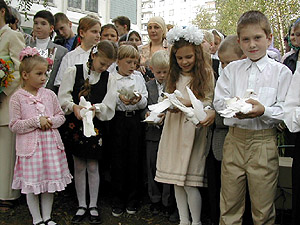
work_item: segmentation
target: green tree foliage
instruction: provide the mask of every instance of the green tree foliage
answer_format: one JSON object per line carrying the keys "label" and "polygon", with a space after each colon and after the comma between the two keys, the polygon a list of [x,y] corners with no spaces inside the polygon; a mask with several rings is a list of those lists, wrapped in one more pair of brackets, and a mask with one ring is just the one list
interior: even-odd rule
{"label": "green tree foliage", "polygon": [[[26,21],[27,17],[27,12],[29,12],[30,11],[33,4],[34,3],[38,3],[36,4],[43,3],[43,6],[46,7],[48,6],[48,0],[18,0],[18,10],[24,12],[25,18]],[[11,0],[5,0],[5,1],[9,6],[11,2]]]}
{"label": "green tree foliage", "polygon": [[[283,40],[288,31],[288,28],[295,19],[300,16],[300,0],[216,0],[216,24],[215,28],[218,29],[227,35],[236,34],[236,25],[239,18],[244,12],[251,10],[259,10],[265,14],[269,19],[272,27],[274,39],[274,45],[282,52],[284,52],[283,46]],[[197,20],[197,16],[195,20]]]}
{"label": "green tree foliage", "polygon": [[203,7],[199,6],[197,10],[197,14],[196,18],[192,21],[192,23],[202,29],[210,29],[214,28],[216,24],[214,20],[213,22],[214,14],[212,12]]}

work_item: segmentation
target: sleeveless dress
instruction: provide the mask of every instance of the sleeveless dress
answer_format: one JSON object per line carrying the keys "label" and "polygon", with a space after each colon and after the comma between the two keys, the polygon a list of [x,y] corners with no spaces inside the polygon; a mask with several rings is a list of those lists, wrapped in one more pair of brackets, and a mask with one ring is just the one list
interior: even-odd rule
{"label": "sleeveless dress", "polygon": [[[62,139],[66,147],[66,151],[70,151],[73,155],[78,157],[90,159],[101,159],[103,156],[106,137],[108,126],[106,121],[101,121],[97,118],[95,116],[93,120],[96,136],[92,136],[88,138],[83,135],[83,122],[75,117],[74,113],[69,114],[71,115],[66,115],[66,121],[61,130]],[[105,71],[101,73],[99,81],[95,84],[91,85],[91,90],[89,95],[85,97],[86,100],[91,102],[91,104],[101,103],[105,96],[107,92],[107,86],[109,73]],[[83,74],[83,65],[76,65],[76,76],[72,94],[73,101],[75,104],[79,104],[79,93],[83,88],[85,80]]]}

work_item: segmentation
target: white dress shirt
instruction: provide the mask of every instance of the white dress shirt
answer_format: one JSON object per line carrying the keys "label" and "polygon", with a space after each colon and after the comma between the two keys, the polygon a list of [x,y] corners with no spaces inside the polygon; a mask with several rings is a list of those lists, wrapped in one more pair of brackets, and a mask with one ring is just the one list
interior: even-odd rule
{"label": "white dress shirt", "polygon": [[[116,84],[116,80],[113,76],[109,76],[107,87],[107,92],[102,102],[93,105],[96,107],[96,116],[98,119],[103,121],[112,119],[114,115],[116,106],[117,93]],[[66,74],[63,78],[58,92],[58,98],[61,106],[65,114],[71,114],[73,111],[74,102],[72,97],[72,93],[75,82],[76,74],[76,67],[75,66],[67,68]],[[91,85],[95,84],[100,80],[101,74],[91,71],[91,75],[88,75],[88,69],[86,65],[87,64],[83,64],[83,76],[86,80],[89,76],[89,82]]]}
{"label": "white dress shirt", "polygon": [[140,101],[137,104],[133,105],[126,105],[120,100],[119,95],[118,93],[117,96],[117,102],[116,111],[132,111],[146,108],[147,104],[148,93],[146,87],[143,77],[139,75],[132,73],[132,74],[128,76],[123,76],[121,75],[116,71],[111,74],[116,80],[117,91],[122,89],[122,87],[129,87],[133,85],[135,86],[134,90],[138,92],[142,97]]}
{"label": "white dress shirt", "polygon": [[300,130],[300,92],[299,88],[300,80],[300,68],[298,68],[295,72],[293,76],[291,84],[287,94],[284,106],[284,121],[290,132],[299,132]]}
{"label": "white dress shirt", "polygon": [[76,65],[77,64],[82,64],[87,62],[89,57],[90,51],[91,50],[86,51],[81,48],[81,46],[78,46],[73,50],[67,53],[63,58],[61,63],[55,80],[54,83],[55,86],[60,86],[60,84],[65,73],[67,69],[68,68]]}
{"label": "white dress shirt", "polygon": [[238,97],[242,98],[248,88],[252,88],[257,95],[259,102],[265,107],[265,111],[262,116],[251,119],[224,118],[224,124],[228,126],[237,127],[245,129],[257,130],[273,128],[275,126],[283,120],[283,107],[286,95],[291,81],[292,75],[291,71],[286,66],[271,59],[266,56],[254,63],[249,58],[232,62],[224,70],[217,82],[215,90],[214,107],[218,112],[226,108],[225,99],[228,98]]}

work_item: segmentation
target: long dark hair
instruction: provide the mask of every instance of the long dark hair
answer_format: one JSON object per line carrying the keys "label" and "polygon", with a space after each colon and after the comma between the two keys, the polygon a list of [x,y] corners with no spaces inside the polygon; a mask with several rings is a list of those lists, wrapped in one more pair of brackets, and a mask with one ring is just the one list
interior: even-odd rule
{"label": "long dark hair", "polygon": [[190,87],[193,92],[197,98],[203,100],[207,97],[206,94],[211,91],[212,91],[213,87],[213,75],[212,77],[213,72],[211,67],[205,58],[201,45],[197,45],[190,43],[182,38],[175,42],[171,49],[170,58],[170,66],[169,73],[167,78],[166,89],[169,93],[173,93],[176,89],[176,83],[179,79],[180,73],[181,73],[181,69],[177,62],[176,57],[176,52],[181,48],[185,46],[193,46],[195,53],[195,64],[191,72],[192,79],[190,83]]}
{"label": "long dark hair", "polygon": [[5,9],[5,22],[6,24],[10,22],[11,18],[11,15],[7,5],[4,0],[0,0],[0,9]]}

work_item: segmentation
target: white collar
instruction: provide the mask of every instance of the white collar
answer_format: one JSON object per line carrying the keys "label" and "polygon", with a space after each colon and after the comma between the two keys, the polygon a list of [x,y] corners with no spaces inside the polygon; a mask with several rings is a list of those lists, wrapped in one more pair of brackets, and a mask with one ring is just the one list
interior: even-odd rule
{"label": "white collar", "polygon": [[256,63],[257,66],[260,72],[262,72],[265,67],[267,64],[269,60],[267,53],[266,55],[259,60],[255,62],[254,62],[248,58],[246,60],[246,70],[247,70],[251,67],[252,63]]}

